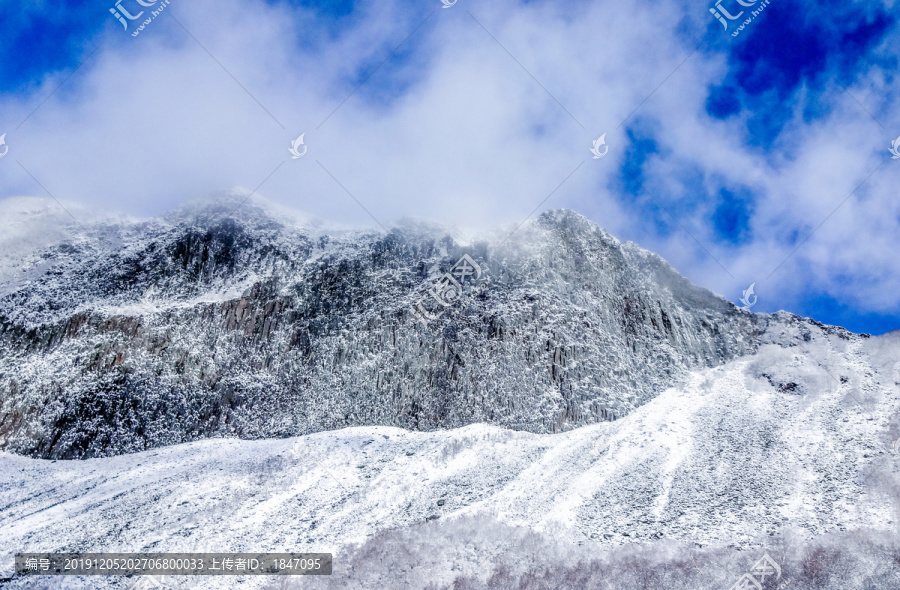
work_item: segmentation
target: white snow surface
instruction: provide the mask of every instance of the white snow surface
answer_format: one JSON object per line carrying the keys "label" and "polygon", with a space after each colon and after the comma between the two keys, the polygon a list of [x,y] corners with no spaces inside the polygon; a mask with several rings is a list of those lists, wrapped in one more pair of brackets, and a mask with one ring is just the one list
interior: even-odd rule
{"label": "white snow surface", "polygon": [[[608,547],[664,539],[690,541],[705,546],[750,546],[758,536],[787,529],[808,538],[825,532],[863,530],[900,534],[900,503],[887,490],[900,482],[900,458],[891,453],[900,405],[900,336],[849,341],[842,350],[765,347],[756,355],[690,374],[686,385],[668,390],[620,420],[551,435],[537,435],[478,424],[448,431],[414,432],[389,427],[359,427],[287,439],[254,440],[213,439],[110,458],[53,462],[0,453],[0,576],[11,576],[14,552],[61,551],[210,551],[333,552],[336,572],[340,570],[342,551],[384,529],[415,525],[435,516],[440,523],[464,515],[489,517],[511,525],[528,527],[560,541]],[[233,587],[234,580],[203,578],[183,587]],[[93,576],[84,587],[98,588],[115,582]],[[265,579],[247,577],[240,588],[259,588]],[[788,392],[771,384],[789,381],[799,386]]]}

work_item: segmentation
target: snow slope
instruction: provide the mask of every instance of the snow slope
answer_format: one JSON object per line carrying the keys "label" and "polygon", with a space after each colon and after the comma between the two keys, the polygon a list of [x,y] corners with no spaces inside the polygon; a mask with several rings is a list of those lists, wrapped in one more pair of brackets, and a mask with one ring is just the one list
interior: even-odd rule
{"label": "snow slope", "polygon": [[[354,426],[382,425],[424,431],[484,423],[537,433],[557,432],[624,416],[694,369],[721,365],[787,333],[783,345],[841,335],[849,340],[862,337],[787,314],[748,314],[719,296],[690,283],[657,255],[617,239],[574,211],[548,211],[510,235],[488,235],[469,243],[441,229],[408,224],[384,233],[326,232],[264,206],[224,199],[143,221],[106,219],[67,229],[74,237],[48,244],[37,239],[0,268],[0,449],[35,457],[62,459],[108,456],[211,437],[278,438]],[[444,308],[428,294],[464,255],[481,268],[480,276],[458,277],[465,285]],[[424,322],[410,310],[419,301],[439,318]],[[22,227],[42,228],[34,219]]]}
{"label": "snow slope", "polygon": [[[900,458],[890,451],[900,432],[900,335],[887,336],[849,341],[838,338],[789,347],[765,345],[758,354],[690,373],[685,385],[668,389],[621,420],[583,427],[561,434],[532,434],[476,424],[449,431],[415,432],[386,427],[357,427],[280,440],[207,440],[127,455],[77,461],[47,461],[0,453],[0,573],[8,576],[15,551],[250,551],[333,551],[338,579],[349,544],[362,541],[381,531],[469,516],[532,528],[557,541],[600,548],[677,539],[707,546],[753,547],[758,536],[790,530],[801,538],[842,531],[900,535]],[[431,581],[448,585],[459,572],[472,570],[486,557],[461,554],[453,564],[427,572]],[[167,580],[173,587],[230,588],[238,581],[218,579]],[[66,580],[67,588],[115,587],[115,579]],[[249,578],[240,587],[255,588],[272,581]],[[305,579],[299,587],[320,587],[330,581]]]}

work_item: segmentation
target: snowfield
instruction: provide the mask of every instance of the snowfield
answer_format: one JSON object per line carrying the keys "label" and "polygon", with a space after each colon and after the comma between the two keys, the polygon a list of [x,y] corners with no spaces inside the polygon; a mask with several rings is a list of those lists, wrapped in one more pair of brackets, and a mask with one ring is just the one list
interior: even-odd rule
{"label": "snowfield", "polygon": [[[671,542],[709,548],[734,547],[761,555],[760,537],[789,534],[800,541],[830,534],[863,534],[873,538],[900,538],[900,457],[891,451],[900,434],[900,334],[872,338],[821,341],[795,347],[763,346],[758,354],[690,374],[685,385],[669,389],[621,419],[556,434],[533,434],[477,424],[449,431],[417,432],[385,427],[358,427],[286,439],[254,440],[213,439],[114,457],[73,461],[47,461],[0,453],[0,577],[11,577],[14,552],[87,551],[333,552],[334,576],[289,580],[258,577],[170,578],[159,582],[169,588],[212,588],[364,587],[360,573],[348,571],[346,556],[374,536],[473,522],[528,529],[578,555]],[[384,587],[448,587],[458,575],[481,575],[509,549],[493,542],[476,550],[459,546],[426,567],[412,562],[432,557],[393,555],[406,569],[377,582]],[[133,578],[42,578],[41,586],[12,580],[4,588],[132,588]],[[743,572],[739,569],[721,572],[721,588],[729,588]]]}

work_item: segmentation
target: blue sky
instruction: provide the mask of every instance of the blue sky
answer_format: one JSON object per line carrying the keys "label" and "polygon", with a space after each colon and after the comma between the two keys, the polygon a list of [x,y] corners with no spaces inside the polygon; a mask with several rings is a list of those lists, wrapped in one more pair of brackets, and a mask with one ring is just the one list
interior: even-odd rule
{"label": "blue sky", "polygon": [[[341,225],[374,225],[343,189],[349,190],[382,224],[417,216],[464,230],[514,226],[553,192],[541,208],[569,207],[583,213],[619,237],[660,253],[691,280],[735,301],[752,282],[759,297],[754,312],[784,309],[859,332],[880,333],[900,328],[900,274],[897,266],[900,164],[887,150],[900,134],[898,8],[888,0],[864,2],[773,0],[735,36],[731,36],[757,8],[722,0],[720,10],[739,17],[724,28],[710,12],[716,3],[566,2],[460,0],[448,9],[435,2],[174,1],[136,37],[131,36],[144,16],[124,27],[108,12],[114,2],[0,2],[6,59],[0,60],[0,127],[11,153],[0,160],[0,199],[47,196],[35,178],[58,198],[84,210],[154,215],[189,199],[223,190],[245,190]],[[303,132],[311,155],[293,162],[285,148]],[[600,133],[606,133],[610,154],[595,161],[588,150]],[[134,14],[155,9],[124,0],[121,7]]]}

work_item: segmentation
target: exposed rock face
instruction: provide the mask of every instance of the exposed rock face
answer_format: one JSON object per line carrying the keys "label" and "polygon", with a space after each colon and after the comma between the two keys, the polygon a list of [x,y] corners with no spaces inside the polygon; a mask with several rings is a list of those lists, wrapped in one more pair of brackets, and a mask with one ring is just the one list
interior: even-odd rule
{"label": "exposed rock face", "polygon": [[[522,228],[508,240],[461,245],[448,235],[423,227],[402,227],[385,234],[326,234],[278,220],[264,209],[244,205],[233,218],[231,204],[185,209],[151,223],[91,226],[92,237],[44,249],[23,262],[21,278],[4,280],[0,302],[0,448],[37,457],[76,458],[110,455],[211,436],[280,437],[357,425],[382,425],[427,430],[484,422],[534,432],[552,432],[625,415],[695,368],[713,366],[755,350],[763,342],[791,343],[826,332],[850,339],[859,336],[787,315],[752,315],[688,281],[656,255],[615,239],[595,224],[570,211],[550,211]],[[409,310],[466,253],[484,272],[478,280],[468,277],[461,297],[445,308],[433,303],[425,307],[443,314],[425,323]]]}

